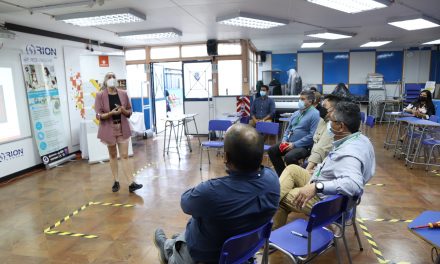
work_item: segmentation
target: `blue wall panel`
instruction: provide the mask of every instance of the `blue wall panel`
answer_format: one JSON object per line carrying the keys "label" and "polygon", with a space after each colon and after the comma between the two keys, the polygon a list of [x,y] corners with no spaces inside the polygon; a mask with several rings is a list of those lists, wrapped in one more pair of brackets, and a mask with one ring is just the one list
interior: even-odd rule
{"label": "blue wall panel", "polygon": [[367,85],[365,84],[350,84],[349,87],[349,91],[354,95],[367,95],[368,93],[367,89]]}
{"label": "blue wall panel", "polygon": [[385,83],[396,82],[402,80],[403,62],[403,51],[377,51],[376,54],[376,73],[380,73],[384,75],[384,79]]}
{"label": "blue wall panel", "polygon": [[285,54],[272,54],[272,70],[279,70],[282,72],[278,74],[274,74],[273,77],[277,79],[282,83],[280,84],[286,84],[288,80],[287,70],[292,69],[297,69],[297,54],[293,53],[289,53]]}
{"label": "blue wall panel", "polygon": [[337,84],[342,82],[347,84],[349,76],[349,52],[330,52],[323,54],[323,72],[324,78],[323,80],[324,84]]}
{"label": "blue wall panel", "polygon": [[434,98],[433,102],[435,107],[436,115],[438,118],[439,116],[439,124],[440,122],[440,100],[435,100]]}
{"label": "blue wall panel", "polygon": [[[133,108],[133,112],[142,112],[142,107],[141,98],[131,98],[132,108]],[[150,109],[145,109],[144,112],[144,120],[146,129],[150,129]],[[149,105],[149,98],[144,98],[144,105]]]}
{"label": "blue wall panel", "polygon": [[431,61],[430,76],[429,80],[432,81],[436,81],[436,83],[440,83],[440,52],[438,51],[431,51]]}

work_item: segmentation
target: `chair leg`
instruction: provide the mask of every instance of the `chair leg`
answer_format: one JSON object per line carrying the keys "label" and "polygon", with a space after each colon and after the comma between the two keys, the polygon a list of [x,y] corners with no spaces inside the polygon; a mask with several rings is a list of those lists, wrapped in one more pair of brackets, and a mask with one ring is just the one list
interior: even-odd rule
{"label": "chair leg", "polygon": [[208,163],[211,164],[210,159],[209,148],[207,149],[208,159]]}
{"label": "chair leg", "polygon": [[349,264],[352,264],[352,261],[348,246],[347,239],[346,241],[345,233],[342,237],[343,239],[344,245],[346,252],[349,262]]}
{"label": "chair leg", "polygon": [[356,238],[357,238],[358,244],[361,252],[362,250],[363,252],[363,248],[360,238],[359,233],[357,227],[356,220],[354,217],[352,221],[353,222],[353,226]]}
{"label": "chair leg", "polygon": [[333,240],[333,244],[334,242],[337,257],[338,263],[341,264],[341,258],[338,245],[337,243],[337,239],[335,237]]}
{"label": "chair leg", "polygon": [[203,150],[203,146],[201,146],[200,151],[200,172],[202,169],[202,162]]}

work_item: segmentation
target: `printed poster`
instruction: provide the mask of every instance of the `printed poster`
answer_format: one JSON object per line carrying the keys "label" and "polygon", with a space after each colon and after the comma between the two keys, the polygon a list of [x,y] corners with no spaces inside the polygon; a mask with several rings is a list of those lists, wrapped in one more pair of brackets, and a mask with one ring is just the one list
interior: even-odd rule
{"label": "printed poster", "polygon": [[44,164],[48,164],[61,159],[68,155],[68,150],[66,138],[64,134],[64,128],[61,111],[61,104],[59,95],[58,84],[55,72],[54,63],[52,57],[21,54],[25,85],[27,94],[28,102],[34,134],[35,141]]}

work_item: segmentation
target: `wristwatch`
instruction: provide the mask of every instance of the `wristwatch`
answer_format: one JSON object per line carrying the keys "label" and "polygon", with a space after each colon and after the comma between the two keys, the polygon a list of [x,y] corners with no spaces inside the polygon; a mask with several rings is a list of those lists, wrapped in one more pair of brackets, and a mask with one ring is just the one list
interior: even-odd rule
{"label": "wristwatch", "polygon": [[315,182],[315,188],[317,193],[322,193],[324,189],[324,184],[321,182],[317,182],[319,181]]}

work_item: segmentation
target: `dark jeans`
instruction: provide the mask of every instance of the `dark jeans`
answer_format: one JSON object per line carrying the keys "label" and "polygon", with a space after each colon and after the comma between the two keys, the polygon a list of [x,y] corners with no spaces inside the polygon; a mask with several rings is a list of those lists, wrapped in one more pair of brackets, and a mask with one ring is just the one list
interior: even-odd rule
{"label": "dark jeans", "polygon": [[[275,145],[274,145],[268,150],[268,154],[271,161],[274,166],[276,172],[277,172],[278,176],[282,176],[281,175],[286,166],[287,165],[294,164],[298,164],[298,161],[305,158],[309,156],[311,151],[310,148],[298,148],[294,147],[294,148],[287,152],[281,153],[279,149],[280,143],[279,143]],[[286,156],[285,157],[283,162],[282,156]]]}

